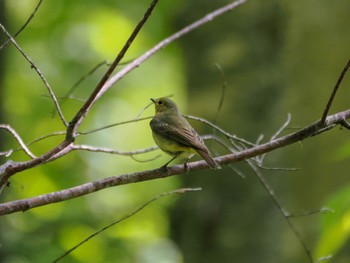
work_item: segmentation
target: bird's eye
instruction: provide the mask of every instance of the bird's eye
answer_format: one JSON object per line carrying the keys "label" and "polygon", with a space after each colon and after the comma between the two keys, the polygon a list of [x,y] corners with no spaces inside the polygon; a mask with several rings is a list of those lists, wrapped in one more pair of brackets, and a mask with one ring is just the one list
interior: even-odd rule
{"label": "bird's eye", "polygon": [[163,101],[158,101],[158,105],[162,105],[163,103]]}

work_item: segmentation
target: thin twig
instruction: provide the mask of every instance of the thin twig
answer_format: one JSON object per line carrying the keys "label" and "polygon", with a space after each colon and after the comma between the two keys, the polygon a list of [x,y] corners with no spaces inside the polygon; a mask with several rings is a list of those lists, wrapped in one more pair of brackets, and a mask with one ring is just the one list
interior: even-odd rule
{"label": "thin twig", "polygon": [[149,119],[153,118],[153,116],[149,116],[147,117],[141,118],[125,121],[112,124],[108,125],[98,128],[90,130],[83,132],[79,132],[78,135],[85,135],[93,133],[106,129],[117,126],[127,124],[132,123]]}
{"label": "thin twig", "polygon": [[[288,112],[287,119],[283,124],[271,138],[270,141],[272,141],[276,139],[282,132],[286,130],[286,129],[290,123],[291,119],[291,114],[289,113]],[[257,157],[257,160],[260,165],[263,161],[266,155],[264,154],[259,157]],[[261,140],[263,139],[263,138],[262,134],[258,139],[257,145],[259,145]]]}
{"label": "thin twig", "polygon": [[[13,38],[15,38],[21,33],[34,17],[34,16],[38,10],[43,0],[39,0],[39,1],[34,10],[31,14],[29,18],[27,20],[18,31],[14,34]],[[0,50],[7,46],[11,41],[10,39],[6,41],[0,46]]]}
{"label": "thin twig", "polygon": [[26,54],[20,47],[15,40],[8,32],[2,24],[0,24],[0,27],[2,30],[13,44],[16,48],[24,57],[30,64],[32,68],[36,71],[40,78],[43,82],[48,91],[58,113],[61,120],[65,126],[65,127],[69,126],[63,115],[56,97],[50,85],[46,79],[41,71],[32,60],[32,59],[27,56]]}
{"label": "thin twig", "polygon": [[222,139],[215,135],[209,134],[207,135],[201,135],[200,137],[204,140],[211,140],[217,142],[219,144],[229,152],[231,153],[235,152],[235,149],[232,148],[232,146],[222,140]]}
{"label": "thin twig", "polygon": [[145,106],[138,114],[135,119],[135,120],[139,120],[140,117],[147,108],[153,105],[153,102],[151,102]]}
{"label": "thin twig", "polygon": [[178,189],[160,194],[143,204],[139,207],[133,211],[126,215],[122,217],[102,228],[94,233],[90,235],[86,238],[60,256],[53,261],[54,263],[59,261],[91,239],[96,236],[102,232],[119,223],[133,216],[142,210],[147,206],[160,198],[174,194],[183,194],[189,192],[201,191],[203,189],[199,188],[181,188],[183,189]]}
{"label": "thin twig", "polygon": [[324,125],[325,123],[326,118],[328,114],[334,99],[342,81],[350,66],[350,58],[347,63],[341,73],[337,81],[330,97],[327,104],[322,116],[320,123],[320,125]]}
{"label": "thin twig", "polygon": [[290,172],[297,171],[301,170],[299,168],[295,168],[279,167],[267,167],[260,164],[256,162],[255,165],[258,167],[263,170],[276,171],[288,171]]}
{"label": "thin twig", "polygon": [[224,130],[218,126],[207,120],[202,118],[190,115],[183,115],[185,118],[198,121],[206,124],[210,126],[222,134],[226,137],[240,142],[246,145],[253,146],[255,146],[256,145],[244,139],[240,138],[235,135],[229,133]]}
{"label": "thin twig", "polygon": [[130,158],[137,162],[144,163],[153,161],[161,157],[163,155],[157,155],[151,158],[141,160],[132,155],[131,154]]}
{"label": "thin twig", "polygon": [[15,150],[11,149],[9,150],[0,152],[0,156],[5,156],[6,158],[10,156],[14,151]]}
{"label": "thin twig", "polygon": [[291,119],[291,115],[289,112],[287,115],[287,119],[283,124],[271,138],[270,141],[274,140],[275,139],[287,128],[290,123]]}
{"label": "thin twig", "polygon": [[[99,63],[95,66],[87,73],[78,79],[68,91],[64,96],[60,98],[61,103],[61,107],[68,99],[74,99],[83,103],[86,101],[82,99],[75,98],[72,94],[79,86],[82,82],[93,74],[101,67],[104,65],[110,66],[110,63],[109,65],[105,59],[104,61],[103,61]],[[53,116],[54,116],[56,112],[54,110],[53,112]]]}
{"label": "thin twig", "polygon": [[67,134],[66,133],[66,131],[56,131],[58,132],[54,132],[49,134],[44,135],[33,140],[27,143],[26,145],[29,146],[35,143],[48,138],[58,136]]}
{"label": "thin twig", "polygon": [[29,150],[29,149],[23,141],[22,139],[14,129],[9,125],[4,124],[0,124],[0,129],[4,129],[10,132],[12,135],[17,141],[22,148],[25,153],[30,157],[33,159],[37,157]]}
{"label": "thin twig", "polygon": [[72,148],[72,150],[81,150],[95,152],[99,152],[113,154],[119,155],[130,156],[147,153],[155,150],[159,148],[155,146],[139,150],[129,151],[120,151],[108,148],[91,146],[92,145],[73,145]]}
{"label": "thin twig", "polygon": [[217,111],[213,121],[213,124],[216,124],[217,120],[222,108],[225,96],[225,94],[227,83],[224,72],[223,71],[221,67],[218,63],[215,63],[215,67],[217,68],[220,73],[221,77],[221,83],[222,81],[221,88],[221,93],[219,102]]}
{"label": "thin twig", "polygon": [[310,262],[312,263],[314,262],[311,251],[307,245],[304,239],[303,239],[290,219],[289,214],[283,207],[279,202],[276,197],[273,190],[263,175],[257,167],[252,161],[248,160],[245,160],[248,164],[253,170],[256,176],[260,182],[279,211],[284,218],[296,237],[298,241],[307,255]]}
{"label": "thin twig", "polygon": [[302,217],[311,215],[316,214],[321,214],[319,213],[325,214],[332,213],[336,212],[334,210],[326,207],[316,210],[311,211],[307,211],[303,213],[295,214],[293,214],[289,213],[285,215],[292,218],[298,217]]}
{"label": "thin twig", "polygon": [[73,85],[64,97],[68,98],[79,86],[82,82],[93,74],[101,67],[104,65],[110,66],[110,65],[106,60],[99,63],[88,72],[88,73],[84,75],[74,84]]}

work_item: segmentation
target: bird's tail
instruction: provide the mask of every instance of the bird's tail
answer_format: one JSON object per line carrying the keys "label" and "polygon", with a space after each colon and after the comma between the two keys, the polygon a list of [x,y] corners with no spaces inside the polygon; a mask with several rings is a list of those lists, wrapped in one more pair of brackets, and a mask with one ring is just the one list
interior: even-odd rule
{"label": "bird's tail", "polygon": [[199,155],[204,159],[211,168],[216,169],[221,169],[221,168],[220,164],[213,159],[210,155],[209,152],[207,152],[199,149],[197,150],[196,150]]}

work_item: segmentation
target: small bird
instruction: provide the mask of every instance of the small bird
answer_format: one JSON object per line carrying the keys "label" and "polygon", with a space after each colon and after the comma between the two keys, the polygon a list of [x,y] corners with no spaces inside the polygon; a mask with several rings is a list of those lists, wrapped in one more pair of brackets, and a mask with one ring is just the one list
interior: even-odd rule
{"label": "small bird", "polygon": [[212,168],[219,169],[220,166],[211,156],[208,149],[199,135],[183,116],[180,113],[176,104],[171,100],[167,98],[161,98],[155,99],[151,98],[151,100],[155,106],[155,115],[151,121],[150,126],[152,130],[152,135],[155,142],[161,150],[174,157],[163,166],[165,167],[176,158],[189,158],[196,154],[200,155],[208,164]]}

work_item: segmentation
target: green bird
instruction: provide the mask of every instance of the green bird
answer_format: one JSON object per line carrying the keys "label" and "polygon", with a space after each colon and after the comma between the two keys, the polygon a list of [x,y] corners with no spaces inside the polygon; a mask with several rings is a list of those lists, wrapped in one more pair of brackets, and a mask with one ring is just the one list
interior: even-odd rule
{"label": "green bird", "polygon": [[196,154],[200,155],[208,164],[212,168],[219,169],[220,165],[212,158],[208,149],[199,135],[183,116],[180,113],[176,104],[171,100],[167,98],[161,98],[155,99],[151,98],[151,100],[155,106],[155,115],[151,121],[150,126],[152,130],[152,135],[155,142],[161,150],[174,157],[164,165],[165,167],[176,158],[189,158]]}

